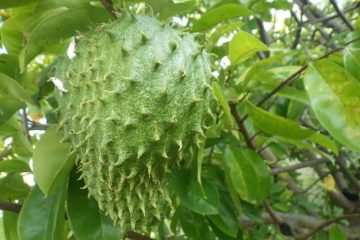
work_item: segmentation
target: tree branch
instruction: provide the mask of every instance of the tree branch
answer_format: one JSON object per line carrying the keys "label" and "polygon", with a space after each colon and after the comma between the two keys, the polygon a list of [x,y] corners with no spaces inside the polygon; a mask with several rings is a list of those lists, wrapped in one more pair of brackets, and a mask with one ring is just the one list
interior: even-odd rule
{"label": "tree branch", "polygon": [[354,218],[358,218],[356,219],[360,220],[360,213],[355,213],[351,214],[348,214],[341,216],[335,218],[324,222],[315,227],[313,230],[306,234],[302,236],[297,238],[299,240],[304,240],[314,235],[318,232],[322,230],[328,226],[332,224],[336,223],[344,219]]}
{"label": "tree branch", "polygon": [[311,160],[304,162],[288,166],[282,167],[273,168],[271,171],[271,174],[274,175],[285,172],[288,172],[304,168],[313,166],[314,165],[320,164],[328,161],[327,159],[323,158],[319,159]]}
{"label": "tree branch", "polygon": [[[280,217],[283,221],[287,223],[294,229],[311,229],[311,232],[318,227],[326,222],[328,222],[313,216],[305,215],[297,213],[296,214],[288,213],[276,212],[276,215]],[[277,224],[271,217],[267,212],[263,212],[261,216],[264,222],[260,222],[243,216],[239,217],[239,222],[241,226],[245,229],[249,228],[263,224]],[[360,239],[360,232],[357,225],[353,226],[340,226],[341,230],[351,239]],[[340,217],[348,216],[343,219],[348,219],[350,214],[342,216]],[[327,231],[327,226],[321,229]],[[333,219],[329,221],[334,221]]]}
{"label": "tree branch", "polygon": [[339,16],[343,21],[348,28],[352,31],[354,30],[354,29],[350,22],[349,21],[342,12],[339,8],[335,0],[330,0],[330,2],[333,6],[335,10]]}
{"label": "tree branch", "polygon": [[336,159],[335,158],[336,164],[338,164],[340,168],[342,173],[346,176],[351,183],[354,188],[359,192],[360,192],[360,185],[358,181],[354,175],[350,172],[346,165],[346,160],[343,151],[340,151],[339,155]]}
{"label": "tree branch", "polygon": [[[295,0],[294,2],[301,8],[299,9],[303,9],[304,13],[307,18],[311,20],[313,19],[324,18],[324,14],[314,5],[312,4],[307,0]],[[322,21],[326,27],[330,27],[330,28],[334,29],[334,31],[338,33],[343,31],[344,30],[344,26],[338,22],[333,19],[329,19],[331,20],[326,20]]]}
{"label": "tree branch", "polygon": [[12,212],[17,213],[19,213],[21,209],[21,205],[20,204],[16,204],[9,202],[4,201],[0,201],[0,209],[3,210]]}
{"label": "tree branch", "polygon": [[117,19],[117,15],[115,14],[115,10],[114,10],[112,1],[110,0],[100,0],[103,5],[107,11],[111,14],[112,18],[115,20]]}

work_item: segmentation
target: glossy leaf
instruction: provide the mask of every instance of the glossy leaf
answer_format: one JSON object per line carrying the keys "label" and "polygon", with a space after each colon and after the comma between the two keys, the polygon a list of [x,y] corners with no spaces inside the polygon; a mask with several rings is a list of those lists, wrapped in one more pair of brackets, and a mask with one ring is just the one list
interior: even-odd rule
{"label": "glossy leaf", "polygon": [[17,82],[13,79],[4,74],[0,73],[0,95],[5,96],[9,95],[23,102],[29,103],[33,105],[35,105],[29,93]]}
{"label": "glossy leaf", "polygon": [[345,68],[359,83],[360,81],[360,48],[356,48],[348,47],[344,50],[344,62]]}
{"label": "glossy leaf", "polygon": [[109,13],[104,8],[100,7],[92,6],[89,4],[86,6],[76,7],[74,8],[60,7],[43,12],[27,24],[27,30],[30,31],[27,39],[27,43],[21,54],[21,58],[20,65],[22,70],[24,70],[26,64],[29,62],[45,49],[57,43],[62,39],[68,38],[74,35],[76,30],[81,31],[86,31],[91,23],[104,22],[109,19]]}
{"label": "glossy leaf", "polygon": [[64,202],[65,198],[65,187],[63,186],[58,189],[52,196],[46,197],[45,196],[37,185],[36,185],[31,192],[23,205],[19,216],[18,223],[18,232],[20,240],[28,240],[51,239],[59,239],[62,234],[61,230],[63,231],[60,226],[63,226],[65,217]]}
{"label": "glossy leaf", "polygon": [[262,158],[252,150],[237,147],[227,146],[225,150],[224,157],[224,161],[229,171],[230,178],[240,198],[251,203],[257,204],[261,204],[267,197],[270,191],[271,183],[271,177],[267,166]]}
{"label": "glossy leaf", "polygon": [[13,141],[12,145],[13,145],[13,152],[20,156],[29,157],[29,158],[32,157],[33,149],[33,147],[29,140],[28,136],[23,132],[22,131],[18,131],[13,137]]}
{"label": "glossy leaf", "polygon": [[28,164],[23,161],[19,160],[3,160],[1,161],[0,162],[0,172],[31,172],[31,170],[28,165]]}
{"label": "glossy leaf", "polygon": [[92,198],[88,198],[88,194],[87,190],[82,189],[84,183],[77,180],[78,176],[77,176],[74,170],[71,174],[70,179],[67,200],[67,209],[68,219],[72,230],[77,239],[82,240],[116,240],[121,238],[120,229],[118,229],[116,225],[114,227],[113,221],[100,210],[96,201]]}
{"label": "glossy leaf", "polygon": [[293,139],[304,139],[316,133],[312,130],[300,127],[297,123],[272,113],[266,111],[256,106],[249,102],[247,102],[248,113],[253,121],[256,127],[269,134],[283,137]]}
{"label": "glossy leaf", "polygon": [[226,192],[221,194],[221,199],[219,211],[219,214],[213,215],[209,215],[208,217],[216,227],[227,235],[235,238],[238,234],[239,230],[238,221],[235,214],[233,209],[229,206],[230,198],[229,193],[228,195]]}
{"label": "glossy leaf", "polygon": [[339,151],[337,145],[328,137],[324,135],[319,133],[316,133],[307,138],[309,139],[308,140],[312,141],[317,144],[330,150],[337,155],[338,155]]}
{"label": "glossy leaf", "polygon": [[334,225],[330,228],[329,233],[329,240],[346,240],[348,239],[344,233],[339,227],[338,225]]}
{"label": "glossy leaf", "polygon": [[214,239],[214,235],[213,234],[210,230],[205,217],[201,215],[191,211],[191,210],[184,206],[181,205],[177,208],[179,208],[180,220],[182,227],[182,228],[186,234],[186,235],[192,239],[205,239],[209,240]]}
{"label": "glossy leaf", "polygon": [[42,1],[40,0],[2,0],[0,3],[0,7],[1,9],[6,8],[11,8],[23,6],[36,3],[37,2]]}
{"label": "glossy leaf", "polygon": [[26,198],[30,189],[28,185],[24,183],[23,179],[21,175],[17,173],[9,173],[9,174],[2,178],[0,178],[0,190],[1,188],[0,195],[0,200],[4,200],[8,201],[9,199],[16,200],[21,200],[21,201]]}
{"label": "glossy leaf", "polygon": [[180,171],[176,170],[170,175],[170,188],[181,200],[182,204],[195,212],[202,214],[217,214],[220,206],[219,194],[216,188],[212,183],[205,179],[202,179],[202,188],[199,184],[196,179],[192,177],[188,170],[184,170]]}
{"label": "glossy leaf", "polygon": [[26,22],[30,17],[30,13],[23,13],[15,15],[9,17],[3,24],[1,31],[2,42],[6,49],[9,54],[16,56],[20,53],[24,39],[22,33],[24,26]]}
{"label": "glossy leaf", "polygon": [[36,145],[34,151],[33,162],[34,170],[34,174],[36,181],[41,189],[46,195],[50,195],[56,188],[64,184],[74,164],[75,160],[75,155],[70,155],[70,151],[71,145],[68,143],[62,143],[60,142],[63,137],[62,131],[57,131],[57,125],[49,128]]}
{"label": "glossy leaf", "polygon": [[[19,77],[20,73],[18,59],[16,56],[5,54],[0,54],[0,73],[2,73],[14,79],[16,79]],[[3,41],[3,45],[4,44],[4,40],[1,41]],[[4,28],[3,26],[2,30]],[[2,38],[3,39],[3,35]]]}
{"label": "glossy leaf", "polygon": [[17,225],[18,217],[18,213],[8,212],[9,211],[4,211],[3,214],[3,224],[6,240],[17,240],[19,239],[17,231]]}
{"label": "glossy leaf", "polygon": [[223,94],[223,92],[220,86],[217,82],[213,81],[212,86],[214,90],[214,94],[221,107],[222,107],[225,114],[227,120],[230,125],[233,125],[233,118],[231,113],[230,108]]}
{"label": "glossy leaf", "polygon": [[16,111],[18,111],[20,108],[25,107],[25,104],[17,99],[11,96],[6,95],[4,96],[0,96],[0,124],[4,123],[12,117]]}
{"label": "glossy leaf", "polygon": [[239,4],[232,3],[228,4],[224,4],[217,7],[209,10],[201,16],[201,18],[197,20],[193,23],[193,26],[192,31],[197,32],[208,30],[210,29],[219,23],[220,23],[227,20],[240,17],[247,17],[252,15],[252,13],[245,5]]}
{"label": "glossy leaf", "polygon": [[244,23],[240,21],[235,21],[237,22],[231,23],[223,24],[216,28],[216,31],[211,32],[209,38],[207,42],[207,48],[211,48],[216,47],[216,45],[218,41],[222,36],[226,36],[230,34],[232,32],[240,29],[240,27],[244,25]]}
{"label": "glossy leaf", "polygon": [[360,84],[347,73],[343,68],[332,62],[324,59],[311,64],[307,70],[304,79],[305,88],[309,96],[312,109],[320,122],[327,131],[336,139],[343,144],[356,151],[360,151],[360,112],[359,108],[360,104]]}
{"label": "glossy leaf", "polygon": [[268,50],[267,46],[258,39],[252,35],[248,33],[243,31],[239,31],[232,39],[229,44],[229,56],[232,65],[235,65],[243,62],[253,55],[255,53],[259,51],[268,51]]}

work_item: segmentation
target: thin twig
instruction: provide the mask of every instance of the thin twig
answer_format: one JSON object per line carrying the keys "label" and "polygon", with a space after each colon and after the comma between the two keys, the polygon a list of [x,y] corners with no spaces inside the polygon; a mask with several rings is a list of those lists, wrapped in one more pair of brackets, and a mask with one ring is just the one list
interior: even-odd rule
{"label": "thin twig", "polygon": [[229,104],[231,111],[231,112],[234,117],[240,131],[241,132],[248,147],[254,150],[256,150],[256,146],[254,144],[251,140],[249,134],[247,130],[243,124],[243,120],[239,114],[237,110],[237,104],[235,103],[231,103]]}
{"label": "thin twig", "polygon": [[359,192],[360,192],[360,185],[357,179],[349,170],[346,165],[346,161],[345,156],[343,151],[340,151],[339,155],[335,160],[336,164],[338,164],[342,173],[346,176],[351,183],[352,186]]}
{"label": "thin twig", "polygon": [[17,204],[9,202],[4,201],[0,201],[0,209],[3,210],[12,212],[17,213],[19,213],[21,209],[21,205],[19,204]]}
{"label": "thin twig", "polygon": [[332,224],[336,223],[342,220],[352,218],[358,218],[360,221],[360,213],[352,213],[354,214],[349,214],[343,215],[327,221],[319,225],[312,230],[308,233],[304,235],[297,238],[299,240],[303,240],[307,239],[312,236],[316,234],[318,232],[322,230],[328,226]]}
{"label": "thin twig", "polygon": [[283,167],[273,168],[271,171],[271,175],[275,175],[280,173],[293,171],[304,168],[313,166],[314,165],[323,163],[329,161],[325,158],[321,158],[321,159],[310,160],[305,162],[300,163],[288,166]]}
{"label": "thin twig", "polygon": [[265,201],[264,203],[264,207],[266,211],[276,224],[280,224],[284,221],[279,217],[278,217],[276,213],[274,211],[270,205],[268,201]]}
{"label": "thin twig", "polygon": [[333,6],[335,10],[339,16],[343,21],[348,28],[352,31],[355,29],[353,27],[347,18],[345,16],[338,6],[335,0],[330,0],[330,2]]}
{"label": "thin twig", "polygon": [[117,16],[113,7],[113,4],[111,0],[101,0],[101,2],[105,8],[111,15],[114,20],[117,19]]}
{"label": "thin twig", "polygon": [[[307,68],[309,64],[310,63],[307,63],[303,66],[297,71],[291,75],[286,79],[282,82],[269,93],[262,98],[257,104],[257,106],[261,106],[262,105],[268,100],[281,90],[299,77]],[[360,36],[344,44],[340,47],[334,49],[325,54],[324,55],[313,60],[314,61],[320,60],[326,58],[332,54],[341,50],[346,46],[351,44],[352,43],[357,41],[360,40]],[[249,115],[247,115],[242,118],[242,121],[246,120],[248,116]]]}
{"label": "thin twig", "polygon": [[22,113],[23,119],[23,128],[26,135],[30,143],[32,143],[32,141],[29,133],[28,122],[27,112],[26,108],[22,108],[23,115]]}

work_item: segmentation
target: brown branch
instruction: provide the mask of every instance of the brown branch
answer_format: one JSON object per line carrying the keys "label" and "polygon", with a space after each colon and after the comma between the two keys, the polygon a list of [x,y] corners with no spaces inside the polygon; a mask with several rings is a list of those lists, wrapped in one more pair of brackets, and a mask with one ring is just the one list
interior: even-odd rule
{"label": "brown branch", "polygon": [[351,214],[348,214],[340,216],[330,220],[324,222],[314,228],[313,230],[306,234],[297,238],[299,240],[304,240],[314,235],[318,232],[322,230],[328,226],[332,224],[336,223],[342,220],[352,218],[358,218],[360,221],[360,213],[355,213]]}
{"label": "brown branch", "polygon": [[125,239],[126,238],[137,240],[154,240],[154,239],[140,234],[133,231],[127,231],[125,235]]}
{"label": "brown branch", "polygon": [[[324,15],[321,10],[320,11],[317,7],[307,0],[294,0],[294,3],[298,5],[301,10],[302,8],[305,15],[308,19],[311,19],[324,18]],[[325,20],[321,22],[327,27],[329,27],[333,29],[338,33],[342,32],[344,30],[344,26],[338,22],[333,19],[329,20]]]}
{"label": "brown branch", "polygon": [[346,165],[346,161],[343,150],[342,152],[341,150],[339,155],[335,160],[336,164],[338,164],[342,173],[346,176],[351,183],[354,188],[359,192],[360,192],[360,185],[357,179],[349,170]]}
{"label": "brown branch", "polygon": [[[260,38],[265,45],[269,46],[271,42],[271,38],[270,37],[266,31],[264,26],[262,20],[258,18],[256,18],[256,21],[258,26]],[[270,52],[266,51],[263,51],[259,52],[262,57],[262,59],[267,58],[270,56]]]}
{"label": "brown branch", "polygon": [[270,205],[268,201],[265,201],[264,203],[264,207],[266,211],[272,219],[276,224],[280,224],[284,221],[279,217],[277,215]]}
{"label": "brown branch", "polygon": [[28,123],[27,111],[26,108],[22,108],[23,112],[22,117],[23,115],[23,126],[24,132],[28,139],[31,144],[32,142],[29,132]]}
{"label": "brown branch", "polygon": [[273,168],[271,171],[271,175],[274,175],[285,172],[288,172],[300,169],[313,166],[314,165],[320,164],[328,161],[327,159],[323,158],[319,159],[311,160],[304,162],[288,166],[283,167]]}
{"label": "brown branch", "polygon": [[[309,229],[311,230],[324,223],[325,221],[317,217],[296,213],[297,214],[289,213],[275,212],[277,216],[278,216],[291,226],[292,229]],[[246,229],[263,224],[277,224],[269,215],[267,212],[263,212],[261,217],[264,222],[260,222],[249,218],[244,216],[239,217],[239,222],[242,228]],[[360,231],[358,231],[358,224],[353,226],[340,226],[341,230],[351,239],[360,239]],[[321,230],[329,231],[328,230],[327,226]]]}
{"label": "brown branch", "polygon": [[333,6],[335,10],[339,16],[343,21],[348,28],[352,31],[355,29],[353,27],[347,18],[345,16],[338,6],[335,0],[330,0],[330,2]]}
{"label": "brown branch", "polygon": [[[263,104],[278,92],[288,85],[293,81],[297,79],[307,68],[309,64],[308,63],[303,66],[297,71],[291,75],[286,79],[282,82],[269,93],[262,98],[257,104],[257,106],[261,106]],[[342,46],[334,49],[330,51],[322,56],[315,59],[313,60],[315,61],[320,60],[326,58],[332,54],[341,50],[346,46],[350,44],[359,40],[360,40],[360,37],[358,37],[346,43]],[[244,116],[243,121],[248,117],[246,116]]]}
{"label": "brown branch", "polygon": [[117,18],[117,16],[113,7],[113,4],[111,0],[100,0],[103,5],[107,11],[111,14],[112,17],[115,21]]}
{"label": "brown branch", "polygon": [[232,115],[233,115],[236,122],[240,131],[241,132],[248,147],[254,150],[256,150],[256,147],[254,143],[252,142],[248,132],[243,123],[243,120],[239,114],[237,110],[237,104],[235,103],[231,103],[229,104],[231,111]]}
{"label": "brown branch", "polygon": [[[337,191],[328,191],[328,193],[331,197],[333,199],[337,202],[339,206],[340,206],[344,209],[349,212],[353,211],[356,207],[356,203],[355,205],[354,203],[349,201],[341,192]],[[316,165],[314,165],[313,168],[314,170],[320,178],[322,178],[328,174],[320,164]],[[322,157],[319,157],[313,153],[307,150],[302,150],[302,154],[309,159],[319,159]],[[338,187],[338,182],[337,185]]]}
{"label": "brown branch", "polygon": [[17,213],[19,213],[21,209],[21,205],[19,204],[17,204],[9,202],[4,201],[0,201],[0,209],[3,210],[12,212]]}

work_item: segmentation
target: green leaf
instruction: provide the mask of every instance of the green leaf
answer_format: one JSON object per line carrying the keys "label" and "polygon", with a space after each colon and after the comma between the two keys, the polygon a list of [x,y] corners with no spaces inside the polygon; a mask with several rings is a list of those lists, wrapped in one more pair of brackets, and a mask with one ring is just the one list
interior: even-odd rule
{"label": "green leaf", "polygon": [[5,96],[9,95],[23,102],[25,102],[30,104],[35,105],[29,93],[17,82],[15,80],[4,74],[0,73],[0,95]]}
{"label": "green leaf", "polygon": [[207,222],[205,217],[190,210],[186,207],[181,205],[178,208],[180,216],[180,220],[182,228],[187,236],[191,239],[205,239],[209,240],[214,239],[214,235],[213,234],[210,230]]}
{"label": "green leaf", "polygon": [[[20,73],[18,59],[16,56],[9,55],[5,54],[1,54],[0,57],[0,73],[2,73],[14,79],[16,79],[19,77]],[[4,42],[3,37],[2,35],[2,40],[4,44]],[[2,27],[2,31],[3,29],[5,27]]]}
{"label": "green leaf", "polygon": [[326,148],[330,150],[336,155],[340,154],[336,144],[331,139],[324,135],[319,133],[316,133],[307,138],[310,140],[320,145],[321,146]]}
{"label": "green leaf", "polygon": [[267,46],[258,39],[250,34],[246,32],[242,31],[239,31],[232,39],[229,44],[229,57],[231,61],[232,65],[235,65],[243,62],[253,55],[255,53],[258,51],[268,51],[268,50]]}
{"label": "green leaf", "polygon": [[232,127],[233,124],[233,118],[231,113],[230,108],[225,98],[221,88],[219,84],[215,81],[213,81],[212,86],[214,90],[214,94],[221,107],[222,107],[225,114],[226,118],[228,122]]}
{"label": "green leaf", "polygon": [[18,132],[14,134],[12,146],[13,146],[13,151],[18,155],[26,157],[32,157],[33,150],[33,146],[32,145],[27,137],[24,132],[20,131],[18,131]]}
{"label": "green leaf", "polygon": [[246,6],[239,4],[235,4],[231,3],[229,4],[225,4],[215,8],[213,8],[209,10],[202,15],[200,19],[196,20],[193,24],[192,31],[197,32],[208,30],[217,25],[217,24],[230,19],[241,17],[247,17],[252,15],[252,13]]}
{"label": "green leaf", "polygon": [[21,240],[58,239],[61,234],[60,230],[64,223],[65,217],[64,201],[65,199],[65,185],[61,187],[51,196],[47,197],[41,192],[40,188],[36,185],[31,192],[23,205],[19,216],[18,223],[18,233]]}
{"label": "green leaf", "polygon": [[220,204],[219,213],[220,214],[213,215],[209,215],[208,217],[216,227],[229,236],[230,236],[235,238],[238,234],[239,230],[238,221],[235,214],[234,213],[234,209],[232,209],[229,205],[229,200],[224,197],[230,198],[231,197],[226,194],[222,193],[221,196],[222,196]]}
{"label": "green leaf", "polygon": [[219,39],[223,36],[229,34],[235,30],[239,30],[242,25],[243,27],[244,23],[240,21],[235,21],[237,22],[231,23],[223,24],[218,27],[217,27],[215,31],[211,32],[207,42],[207,48],[210,49],[214,47],[216,47],[216,45]]}
{"label": "green leaf", "polygon": [[61,7],[42,12],[32,18],[27,25],[25,30],[29,31],[29,34],[27,38],[27,43],[21,54],[21,58],[20,65],[22,70],[24,70],[26,64],[29,62],[44,50],[64,39],[68,38],[74,35],[76,30],[81,31],[86,31],[92,23],[104,22],[108,20],[110,16],[108,12],[103,8],[89,5],[72,8]]}
{"label": "green leaf", "polygon": [[348,239],[341,229],[340,229],[338,225],[334,225],[330,228],[329,233],[329,240],[346,240]]}
{"label": "green leaf", "polygon": [[62,131],[57,131],[57,126],[51,126],[38,142],[35,147],[33,159],[34,173],[35,179],[44,194],[49,195],[66,181],[75,161],[75,155],[70,155],[70,151],[71,145],[68,143],[59,143],[63,137]]}
{"label": "green leaf", "polygon": [[356,48],[349,47],[345,48],[343,58],[345,68],[359,83],[360,81],[360,48]]}
{"label": "green leaf", "polygon": [[12,55],[16,56],[20,53],[24,39],[22,34],[24,26],[26,22],[30,17],[30,13],[22,13],[17,15],[11,16],[5,21],[1,29],[1,34],[2,42],[6,49],[9,54]]}
{"label": "green leaf", "polygon": [[248,113],[253,121],[256,127],[269,134],[283,137],[293,139],[304,139],[310,136],[316,132],[312,130],[300,127],[297,123],[272,113],[266,111],[256,106],[249,102],[247,102]]}
{"label": "green leaf", "polygon": [[0,96],[0,124],[2,124],[11,118],[14,114],[17,111],[21,108],[25,107],[25,104],[17,99],[16,97],[15,97],[7,95],[3,96]]}
{"label": "green leaf", "polygon": [[261,204],[267,197],[270,191],[271,183],[271,177],[267,166],[262,158],[252,150],[239,148],[240,147],[227,146],[225,150],[224,156],[224,160],[227,167],[229,171],[230,178],[235,188],[241,199],[248,202],[255,204]]}
{"label": "green leaf", "polygon": [[23,179],[21,175],[17,173],[9,173],[8,175],[2,178],[0,178],[0,190],[1,188],[0,195],[0,199],[3,200],[10,200],[8,199],[15,200],[22,200],[26,198],[30,189],[28,185],[24,183]]}
{"label": "green leaf", "polygon": [[0,3],[0,7],[1,9],[6,8],[11,8],[23,6],[36,3],[37,2],[42,1],[40,0],[2,0]]}
{"label": "green leaf", "polygon": [[360,107],[360,84],[347,73],[343,68],[332,62],[324,59],[311,64],[309,66],[304,77],[304,82],[305,88],[309,96],[312,109],[322,126],[337,140],[343,144],[356,151],[360,151]]}
{"label": "green leaf", "polygon": [[6,238],[6,240],[17,240],[19,239],[17,231],[17,225],[18,217],[18,213],[13,213],[8,211],[4,211],[3,214],[3,225]]}
{"label": "green leaf", "polygon": [[28,165],[28,164],[23,161],[19,160],[3,160],[1,161],[0,162],[0,172],[31,172],[31,170]]}
{"label": "green leaf", "polygon": [[82,240],[99,240],[103,239],[109,240],[113,239],[116,240],[121,238],[120,229],[116,226],[114,226],[113,222],[109,217],[105,216],[103,212],[98,208],[98,203],[92,198],[88,198],[88,194],[87,190],[81,188],[85,184],[81,181],[76,180],[80,176],[77,176],[74,169],[71,174],[69,183],[67,201],[67,207],[68,219],[72,230],[77,239]]}
{"label": "green leaf", "polygon": [[191,173],[187,170],[175,170],[170,177],[170,189],[177,194],[183,204],[195,212],[202,214],[217,214],[220,206],[219,194],[215,186],[211,182],[206,179],[202,178],[202,188],[195,178],[191,177]]}
{"label": "green leaf", "polygon": [[154,14],[158,14],[159,19],[164,19],[187,12],[193,9],[197,6],[199,1],[197,0],[145,0],[130,0],[130,2],[144,2],[149,5],[150,5],[152,10]]}

